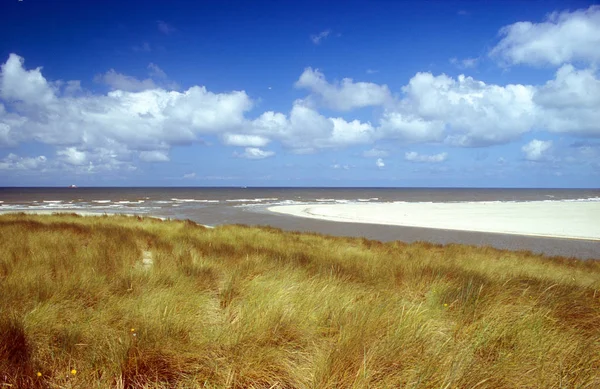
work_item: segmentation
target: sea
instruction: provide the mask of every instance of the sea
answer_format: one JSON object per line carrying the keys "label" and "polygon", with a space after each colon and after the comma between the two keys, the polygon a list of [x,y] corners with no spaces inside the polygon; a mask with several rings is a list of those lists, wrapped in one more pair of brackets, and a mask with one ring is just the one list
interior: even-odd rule
{"label": "sea", "polygon": [[585,241],[577,243],[566,239],[520,237],[497,234],[404,227],[331,222],[300,218],[269,212],[268,207],[275,205],[361,203],[428,202],[508,202],[553,201],[570,202],[589,201],[600,202],[600,189],[514,189],[492,188],[384,188],[244,187],[127,187],[28,188],[6,187],[0,189],[0,211],[35,211],[121,213],[176,219],[188,219],[207,226],[227,224],[264,225],[290,230],[315,232],[341,236],[357,236],[385,241],[395,240],[410,241],[422,240],[445,244],[460,243],[495,246],[499,248],[522,249],[553,255],[600,258],[600,242]]}

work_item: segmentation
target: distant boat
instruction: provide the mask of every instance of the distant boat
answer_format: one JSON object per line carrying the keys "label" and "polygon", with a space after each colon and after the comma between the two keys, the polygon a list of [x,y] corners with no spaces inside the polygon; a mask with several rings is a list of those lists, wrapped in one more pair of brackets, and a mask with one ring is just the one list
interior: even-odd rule
{"label": "distant boat", "polygon": [[77,186],[73,184],[68,187],[70,188],[77,188]]}

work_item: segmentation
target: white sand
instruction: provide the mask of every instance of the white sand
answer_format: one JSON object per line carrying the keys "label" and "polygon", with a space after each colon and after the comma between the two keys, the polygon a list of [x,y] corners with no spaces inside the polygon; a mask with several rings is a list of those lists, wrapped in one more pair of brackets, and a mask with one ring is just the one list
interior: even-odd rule
{"label": "white sand", "polygon": [[474,202],[452,203],[386,203],[340,204],[290,205],[269,207],[269,211],[290,215],[330,221],[379,224],[454,230],[474,231],[509,234],[600,240],[600,202],[532,201],[534,202]]}

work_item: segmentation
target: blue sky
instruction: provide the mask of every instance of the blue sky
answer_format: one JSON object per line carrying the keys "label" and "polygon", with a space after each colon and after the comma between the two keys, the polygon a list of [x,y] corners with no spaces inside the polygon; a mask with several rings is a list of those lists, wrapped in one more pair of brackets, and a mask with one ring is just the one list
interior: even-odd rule
{"label": "blue sky", "polygon": [[570,1],[426,2],[390,1],[305,2],[187,1],[160,2],[1,0],[0,11],[0,186],[65,186],[73,183],[84,186],[359,186],[524,187],[600,187],[600,7],[591,2]]}

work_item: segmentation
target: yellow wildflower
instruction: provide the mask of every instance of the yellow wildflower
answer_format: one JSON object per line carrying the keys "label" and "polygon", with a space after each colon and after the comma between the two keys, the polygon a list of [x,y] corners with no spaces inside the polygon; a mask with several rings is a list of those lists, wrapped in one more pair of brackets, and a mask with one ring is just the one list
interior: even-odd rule
{"label": "yellow wildflower", "polygon": [[449,305],[446,303],[444,303],[444,307],[447,307]]}
{"label": "yellow wildflower", "polygon": [[42,373],[40,372],[38,372],[36,373],[37,377],[41,377],[42,375]]}
{"label": "yellow wildflower", "polygon": [[131,328],[130,332],[131,330],[131,332],[135,332],[135,328]]}
{"label": "yellow wildflower", "polygon": [[71,372],[72,375],[76,375],[77,374],[77,370],[76,369],[72,369]]}

